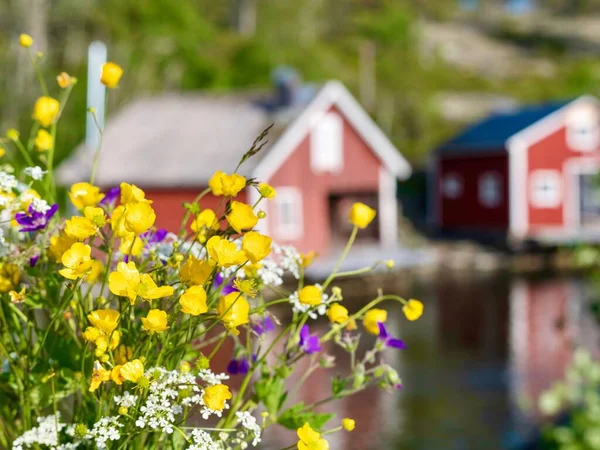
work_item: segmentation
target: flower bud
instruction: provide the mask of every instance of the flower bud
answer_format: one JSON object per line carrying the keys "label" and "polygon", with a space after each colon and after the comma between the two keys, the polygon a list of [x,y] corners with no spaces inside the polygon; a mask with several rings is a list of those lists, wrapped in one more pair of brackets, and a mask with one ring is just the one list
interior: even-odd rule
{"label": "flower bud", "polygon": [[191,371],[191,367],[189,363],[185,361],[183,361],[180,365],[180,371],[184,373],[187,373]]}
{"label": "flower bud", "polygon": [[392,269],[393,268],[395,264],[394,260],[390,259],[385,261],[385,265],[386,265],[388,269]]}
{"label": "flower bud", "polygon": [[210,361],[205,355],[201,355],[198,359],[196,364],[198,369],[201,370],[209,369],[210,367]]}
{"label": "flower bud", "polygon": [[105,353],[100,356],[100,358],[101,362],[105,363],[109,361],[110,358],[108,354]]}
{"label": "flower bud", "polygon": [[121,406],[118,410],[118,414],[121,415],[126,415],[128,412],[128,408],[124,406]]}
{"label": "flower bud", "polygon": [[263,219],[267,217],[267,215],[265,211],[261,210],[262,211],[259,211],[257,215],[259,219]]}
{"label": "flower bud", "polygon": [[355,370],[354,380],[353,385],[353,389],[357,389],[361,388],[365,380],[365,369],[363,365],[362,364],[358,364]]}
{"label": "flower bud", "polygon": [[26,34],[21,34],[19,38],[19,42],[22,47],[27,48],[31,47],[33,43],[33,39],[30,35]]}
{"label": "flower bud", "polygon": [[80,424],[76,424],[74,431],[74,435],[76,438],[83,439],[87,437],[88,431],[86,425],[79,423]]}

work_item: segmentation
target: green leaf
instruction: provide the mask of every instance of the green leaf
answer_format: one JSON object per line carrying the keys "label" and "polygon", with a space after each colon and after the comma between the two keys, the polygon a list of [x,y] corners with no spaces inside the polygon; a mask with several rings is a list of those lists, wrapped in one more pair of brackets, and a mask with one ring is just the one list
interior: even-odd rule
{"label": "green leaf", "polygon": [[270,415],[276,417],[281,407],[287,396],[285,389],[285,383],[283,379],[277,378],[266,378],[255,383],[254,387],[258,400],[263,403]]}
{"label": "green leaf", "polygon": [[324,426],[335,414],[330,414],[316,413],[312,411],[302,411],[305,407],[304,403],[300,402],[287,410],[278,418],[277,422],[281,425],[291,430],[296,430],[301,427],[307,422],[315,430],[320,431]]}
{"label": "green leaf", "polygon": [[337,377],[332,378],[332,387],[331,387],[333,396],[336,396],[342,392],[345,388],[347,381],[344,377],[343,379],[340,375],[335,376]]}

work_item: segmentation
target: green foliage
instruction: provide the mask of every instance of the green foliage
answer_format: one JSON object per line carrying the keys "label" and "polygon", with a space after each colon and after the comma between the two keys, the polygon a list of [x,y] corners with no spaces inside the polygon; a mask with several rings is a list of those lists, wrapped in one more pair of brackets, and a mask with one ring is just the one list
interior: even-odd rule
{"label": "green foliage", "polygon": [[313,429],[320,431],[324,426],[336,414],[324,414],[316,413],[313,411],[304,411],[305,407],[304,403],[300,402],[287,410],[278,418],[278,423],[283,426],[291,430],[296,430],[304,425],[307,421]]}

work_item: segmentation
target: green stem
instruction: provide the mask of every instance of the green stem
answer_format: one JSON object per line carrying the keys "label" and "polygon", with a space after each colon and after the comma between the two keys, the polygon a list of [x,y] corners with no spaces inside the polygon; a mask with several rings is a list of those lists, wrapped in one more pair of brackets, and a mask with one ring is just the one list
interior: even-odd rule
{"label": "green stem", "polygon": [[356,238],[358,230],[358,227],[355,226],[343,251],[334,269],[322,286],[322,290],[323,292],[335,277],[342,263],[347,256]]}

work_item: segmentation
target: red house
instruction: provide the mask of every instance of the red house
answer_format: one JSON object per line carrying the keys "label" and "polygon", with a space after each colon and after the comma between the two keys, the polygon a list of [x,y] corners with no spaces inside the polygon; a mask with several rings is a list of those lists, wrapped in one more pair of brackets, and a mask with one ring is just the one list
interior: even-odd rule
{"label": "red house", "polygon": [[[352,202],[360,200],[378,209],[377,222],[359,235],[363,241],[384,248],[394,248],[397,240],[397,222],[396,179],[406,179],[412,172],[409,164],[344,86],[335,80],[318,87],[301,85],[293,72],[286,72],[277,79],[275,95],[237,94],[230,95],[204,94],[173,94],[141,99],[130,104],[109,120],[105,132],[96,180],[100,187],[107,189],[125,181],[136,184],[147,192],[157,213],[157,226],[177,231],[183,215],[182,203],[192,201],[216,170],[233,171],[242,156],[262,130],[273,123],[268,146],[241,167],[238,173],[273,185],[277,191],[276,199],[259,205],[267,214],[258,227],[281,244],[293,244],[303,251],[314,250],[323,254],[344,244],[349,231],[347,212]],[[94,151],[83,146],[61,166],[59,175],[64,184],[88,180]],[[241,194],[241,200],[252,204],[259,198],[255,189],[248,189]],[[213,197],[202,201],[200,206],[216,208],[221,200]]]}
{"label": "red house", "polygon": [[439,229],[457,236],[499,237],[515,244],[531,241],[551,244],[579,240],[600,241],[600,191],[596,176],[600,169],[600,105],[595,98],[585,96],[572,101],[527,107],[514,111],[497,113],[474,125],[441,147],[433,154],[431,176],[433,196],[430,211],[430,220]]}

